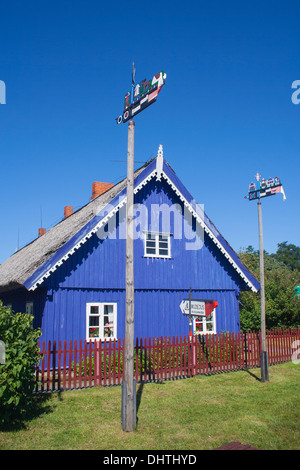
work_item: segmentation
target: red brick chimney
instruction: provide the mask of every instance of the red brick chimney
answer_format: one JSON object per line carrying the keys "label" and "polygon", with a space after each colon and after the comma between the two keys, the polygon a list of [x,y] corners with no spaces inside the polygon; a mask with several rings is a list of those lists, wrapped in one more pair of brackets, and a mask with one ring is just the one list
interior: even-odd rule
{"label": "red brick chimney", "polygon": [[38,233],[39,237],[46,233],[46,228],[39,228],[39,229]]}
{"label": "red brick chimney", "polygon": [[92,184],[92,195],[91,199],[93,199],[101,194],[105,192],[113,186],[115,185],[111,183],[97,182],[97,181]]}
{"label": "red brick chimney", "polygon": [[64,218],[65,218],[73,214],[73,206],[65,206],[64,209]]}

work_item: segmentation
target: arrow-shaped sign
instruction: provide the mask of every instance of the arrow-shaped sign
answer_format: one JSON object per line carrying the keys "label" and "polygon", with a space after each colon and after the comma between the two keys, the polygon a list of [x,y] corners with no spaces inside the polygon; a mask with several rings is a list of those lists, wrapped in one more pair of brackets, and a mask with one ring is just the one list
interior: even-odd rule
{"label": "arrow-shaped sign", "polygon": [[183,299],[180,304],[180,308],[181,310],[184,315],[188,315],[191,313],[192,316],[209,316],[215,308],[216,307],[218,306],[218,302],[212,300],[192,299],[191,302],[191,311],[190,313],[189,307],[189,303],[190,303],[189,299]]}

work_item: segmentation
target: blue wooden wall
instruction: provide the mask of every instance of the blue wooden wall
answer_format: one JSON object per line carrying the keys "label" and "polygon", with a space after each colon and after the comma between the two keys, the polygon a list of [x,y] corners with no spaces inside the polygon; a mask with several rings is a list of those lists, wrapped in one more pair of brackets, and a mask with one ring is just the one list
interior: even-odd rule
{"label": "blue wooden wall", "polygon": [[[171,259],[144,258],[144,243],[142,239],[136,239],[134,245],[135,295],[135,337],[188,334],[188,318],[181,313],[179,306],[182,299],[188,297],[189,287],[193,288],[193,297],[218,300],[219,306],[216,310],[217,331],[239,331],[239,319],[238,296],[241,288],[246,288],[237,273],[208,236],[204,236],[204,243],[201,249],[186,251],[185,244],[191,240],[175,238],[181,229],[184,234],[183,205],[177,196],[166,182],[152,180],[136,194],[135,203],[144,205],[148,210],[148,224],[150,221],[151,208],[155,204],[164,204],[178,209],[178,214],[172,216],[170,225],[171,239]],[[124,234],[125,212],[116,215],[116,227],[112,229],[110,238],[102,240],[95,234],[79,249],[71,256],[34,292],[21,291],[1,296],[6,303],[12,303],[14,311],[24,311],[26,301],[34,300],[35,326],[41,326],[44,340],[85,339],[86,333],[86,302],[118,302],[118,337],[124,337],[125,317],[125,239],[119,239]],[[196,229],[195,219],[192,223],[192,230]],[[137,216],[137,222],[142,220]]]}

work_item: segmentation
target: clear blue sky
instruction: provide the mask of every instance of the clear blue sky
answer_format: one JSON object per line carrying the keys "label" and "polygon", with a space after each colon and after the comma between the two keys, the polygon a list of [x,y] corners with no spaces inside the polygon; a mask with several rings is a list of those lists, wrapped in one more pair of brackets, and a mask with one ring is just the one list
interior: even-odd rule
{"label": "clear blue sky", "polygon": [[287,200],[278,195],[263,200],[264,246],[267,251],[276,252],[278,242],[286,241],[299,245],[300,226],[299,217],[300,106],[292,103],[292,82],[300,79],[300,1],[213,1],[107,2],[86,0],[18,1],[1,2],[0,23],[0,79],[6,83],[6,105],[0,105],[0,147],[1,169],[0,202],[1,223],[0,238],[0,264],[14,252],[19,241],[20,248],[35,238],[41,224],[48,229],[62,219],[64,205],[73,205],[75,210],[89,201],[93,181],[116,182],[126,176],[127,124],[116,125],[115,119],[122,111],[124,96],[131,86],[131,63],[135,61],[137,83],[163,70],[167,73],[166,83],[155,104],[136,117],[135,160],[144,162],[157,154],[159,144],[163,144],[164,156],[199,204],[203,204],[207,214],[235,250],[251,245],[258,249],[257,204],[244,199],[257,171],[266,178],[278,176],[282,181]]}

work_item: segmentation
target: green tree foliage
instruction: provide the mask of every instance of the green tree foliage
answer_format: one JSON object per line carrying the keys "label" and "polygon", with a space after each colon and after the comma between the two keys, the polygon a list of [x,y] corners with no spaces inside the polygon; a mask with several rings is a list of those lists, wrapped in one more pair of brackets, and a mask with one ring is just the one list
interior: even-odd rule
{"label": "green tree foliage", "polygon": [[37,345],[37,341],[41,334],[40,330],[35,330],[32,326],[33,316],[21,313],[14,313],[11,309],[4,306],[0,300],[0,340],[5,343],[5,363],[0,365],[0,424],[8,424],[21,419],[24,414],[29,411],[33,401],[33,393],[35,382],[35,366],[38,360],[39,349]]}
{"label": "green tree foliage", "polygon": [[[266,329],[300,327],[300,300],[296,299],[294,289],[300,282],[300,247],[285,242],[278,244],[278,251],[274,254],[264,253],[265,289],[266,313]],[[240,310],[241,328],[243,331],[260,329],[260,293],[254,294],[253,292],[247,291],[240,294]],[[253,247],[250,246],[238,253],[240,258],[259,280],[259,251],[255,251]]]}
{"label": "green tree foliage", "polygon": [[278,249],[276,254],[270,256],[275,256],[278,261],[293,271],[300,271],[300,247],[298,247],[293,244],[288,244],[285,240],[285,242],[278,244]]}

